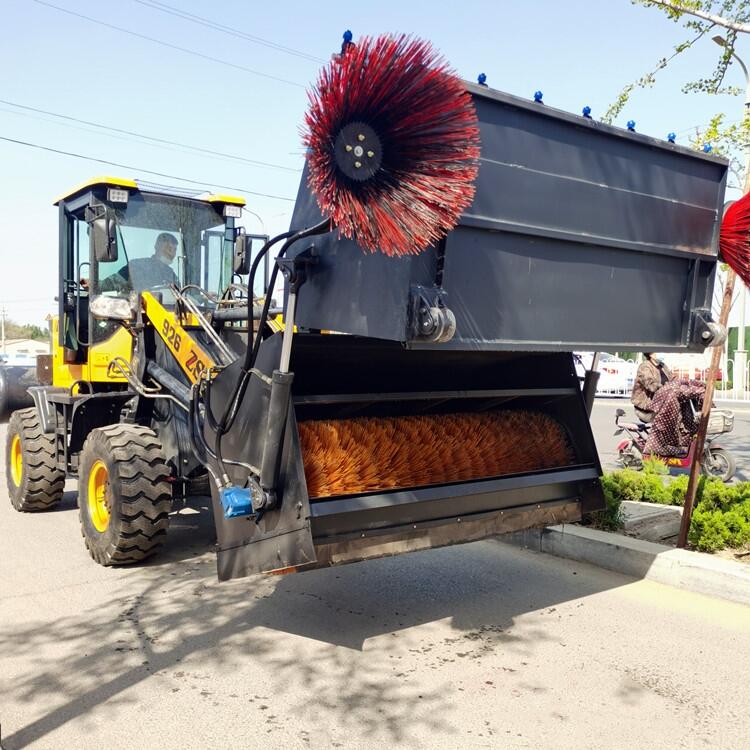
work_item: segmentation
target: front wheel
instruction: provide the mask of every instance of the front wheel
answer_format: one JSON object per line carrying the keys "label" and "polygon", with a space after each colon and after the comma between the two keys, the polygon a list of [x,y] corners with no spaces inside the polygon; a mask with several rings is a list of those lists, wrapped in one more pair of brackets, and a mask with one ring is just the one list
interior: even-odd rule
{"label": "front wheel", "polygon": [[81,452],[79,476],[79,514],[82,534],[88,550],[95,561],[106,566],[138,562],[154,554],[163,543],[169,523],[169,514],[172,504],[171,472],[166,462],[160,441],[152,430],[138,425],[117,424],[93,430],[88,436]]}
{"label": "front wheel", "polygon": [[734,457],[727,449],[717,448],[708,448],[702,464],[702,471],[705,475],[721,479],[724,483],[731,480],[736,470],[736,462]]}
{"label": "front wheel", "polygon": [[54,436],[43,433],[36,407],[14,411],[8,423],[6,442],[6,479],[9,497],[14,508],[21,512],[32,512],[49,510],[58,504],[62,498],[64,489],[65,475],[58,467],[57,463]]}

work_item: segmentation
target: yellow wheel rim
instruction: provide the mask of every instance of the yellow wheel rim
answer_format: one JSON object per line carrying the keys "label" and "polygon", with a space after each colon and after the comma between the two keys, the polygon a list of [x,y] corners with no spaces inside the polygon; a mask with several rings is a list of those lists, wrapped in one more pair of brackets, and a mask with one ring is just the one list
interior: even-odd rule
{"label": "yellow wheel rim", "polygon": [[108,528],[110,517],[110,509],[109,490],[108,471],[105,465],[101,460],[97,460],[91,468],[88,479],[88,504],[90,517],[96,530],[101,533]]}
{"label": "yellow wheel rim", "polygon": [[16,434],[12,437],[10,452],[10,464],[11,478],[16,487],[21,485],[23,470],[23,457],[20,436]]}

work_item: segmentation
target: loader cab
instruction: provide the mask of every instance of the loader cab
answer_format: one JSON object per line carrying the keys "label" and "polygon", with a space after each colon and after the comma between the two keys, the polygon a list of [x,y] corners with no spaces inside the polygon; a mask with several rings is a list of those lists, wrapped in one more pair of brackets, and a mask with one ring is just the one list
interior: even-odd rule
{"label": "loader cab", "polygon": [[151,190],[129,179],[104,177],[92,179],[56,200],[59,213],[59,311],[54,368],[56,385],[65,385],[67,381],[84,380],[94,383],[119,379],[107,367],[113,355],[129,359],[132,338],[123,324],[135,320],[141,291],[158,289],[164,304],[170,305],[170,284],[191,289],[200,305],[222,294],[233,281],[233,255],[236,230],[235,222],[241,215],[245,200],[234,196],[211,195],[195,197]]}

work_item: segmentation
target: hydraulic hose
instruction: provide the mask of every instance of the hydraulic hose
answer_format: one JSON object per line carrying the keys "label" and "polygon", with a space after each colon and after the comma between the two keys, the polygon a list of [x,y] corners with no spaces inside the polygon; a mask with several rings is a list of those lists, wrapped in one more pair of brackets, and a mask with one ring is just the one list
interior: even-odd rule
{"label": "hydraulic hose", "polygon": [[260,333],[267,320],[271,302],[271,292],[278,276],[278,265],[274,265],[259,322],[259,332],[256,338],[253,333],[253,318],[251,297],[255,274],[262,259],[274,244],[282,240],[286,240],[277,257],[283,257],[290,246],[301,239],[330,231],[334,228],[331,219],[326,219],[315,225],[302,230],[285,232],[271,239],[263,246],[254,260],[250,270],[248,281],[248,341],[242,368],[242,373],[229,400],[216,430],[214,450],[222,473],[222,480],[228,483],[228,478],[221,449],[222,437],[232,426],[236,417],[250,378],[260,346],[261,338]]}

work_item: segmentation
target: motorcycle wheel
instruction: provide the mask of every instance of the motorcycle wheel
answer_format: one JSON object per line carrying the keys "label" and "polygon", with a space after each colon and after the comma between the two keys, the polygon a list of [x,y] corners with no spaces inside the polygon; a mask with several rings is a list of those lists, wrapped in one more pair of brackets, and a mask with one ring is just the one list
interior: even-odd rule
{"label": "motorcycle wheel", "polygon": [[721,448],[709,448],[707,459],[703,462],[701,467],[702,471],[705,475],[721,479],[724,483],[730,481],[736,470],[736,462],[734,457],[728,450]]}
{"label": "motorcycle wheel", "polygon": [[634,452],[632,445],[627,448],[620,451],[619,454],[619,461],[623,468],[639,471],[643,468],[642,459]]}

